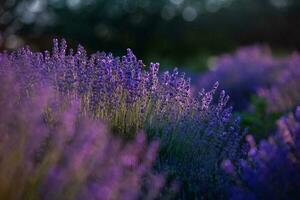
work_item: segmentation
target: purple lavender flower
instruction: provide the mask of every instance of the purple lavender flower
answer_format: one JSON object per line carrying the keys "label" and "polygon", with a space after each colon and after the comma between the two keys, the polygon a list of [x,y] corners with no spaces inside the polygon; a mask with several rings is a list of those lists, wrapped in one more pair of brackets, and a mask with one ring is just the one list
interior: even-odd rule
{"label": "purple lavender flower", "polygon": [[278,128],[277,133],[269,138],[268,141],[261,141],[258,146],[255,143],[251,137],[248,138],[250,149],[247,160],[241,160],[237,166],[238,170],[234,170],[229,160],[222,163],[225,169],[232,177],[236,181],[236,185],[232,188],[231,195],[231,199],[299,199],[300,195],[299,190],[300,186],[299,182],[300,178],[300,120],[299,116],[300,110],[299,106],[296,111],[295,115],[291,114],[280,119],[277,124]]}

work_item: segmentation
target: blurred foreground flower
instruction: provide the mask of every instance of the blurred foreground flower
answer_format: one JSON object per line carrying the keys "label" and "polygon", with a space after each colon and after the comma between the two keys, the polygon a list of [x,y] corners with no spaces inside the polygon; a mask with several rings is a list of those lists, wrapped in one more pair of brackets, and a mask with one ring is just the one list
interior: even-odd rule
{"label": "blurred foreground flower", "polygon": [[32,90],[30,95],[24,95],[19,80],[8,70],[5,77],[1,75],[0,82],[0,131],[1,135],[0,144],[0,199],[133,199],[141,198],[150,199],[156,198],[164,185],[164,179],[162,175],[156,175],[151,172],[151,166],[156,157],[158,142],[153,142],[148,145],[143,134],[138,134],[133,142],[124,144],[121,140],[114,138],[107,132],[107,128],[100,121],[87,119],[80,114],[79,103],[74,100],[67,104],[62,105],[46,87],[41,87]]}

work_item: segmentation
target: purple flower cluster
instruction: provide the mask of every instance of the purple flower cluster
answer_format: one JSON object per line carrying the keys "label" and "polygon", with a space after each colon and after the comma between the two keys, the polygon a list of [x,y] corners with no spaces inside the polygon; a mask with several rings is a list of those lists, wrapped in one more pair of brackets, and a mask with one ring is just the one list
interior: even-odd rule
{"label": "purple flower cluster", "polygon": [[193,104],[194,106],[190,111],[186,110],[186,115],[175,124],[172,124],[164,129],[161,136],[162,148],[158,165],[159,167],[179,176],[183,184],[183,189],[180,194],[180,198],[185,199],[203,198],[206,199],[222,199],[226,197],[225,191],[229,183],[220,166],[222,160],[230,158],[233,160],[237,160],[241,158],[246,154],[245,147],[242,141],[245,134],[239,127],[239,118],[235,119],[231,114],[231,108],[223,108],[226,104],[228,100],[228,96],[222,91],[217,105],[210,103],[214,101],[214,94],[217,88],[217,84],[211,91],[207,92],[201,91],[199,99],[203,100]]}
{"label": "purple flower cluster", "polygon": [[5,74],[5,68],[14,68],[18,77],[24,86],[24,91],[29,92],[32,87],[39,85],[48,83],[64,96],[80,98],[82,102],[83,113],[91,113],[94,117],[103,119],[109,122],[113,129],[120,134],[136,133],[137,130],[143,128],[145,121],[153,117],[152,113],[158,112],[163,113],[167,111],[171,105],[180,110],[184,109],[190,95],[190,85],[189,80],[187,80],[175,70],[171,73],[167,72],[161,77],[158,76],[159,63],[151,63],[148,71],[144,69],[145,67],[141,60],[137,59],[130,49],[127,50],[127,54],[121,58],[112,56],[111,54],[97,52],[88,57],[84,48],[80,45],[75,53],[71,50],[67,54],[67,44],[63,39],[60,43],[55,39],[52,53],[46,52],[42,53],[38,52],[33,52],[28,48],[22,48],[10,54],[2,53],[0,61],[0,71]]}
{"label": "purple flower cluster", "polygon": [[279,60],[274,58],[269,48],[265,46],[251,46],[238,49],[233,55],[229,54],[226,54],[219,57],[217,59],[211,70],[207,72],[200,76],[197,87],[202,88],[202,87],[206,88],[210,86],[214,81],[219,81],[223,89],[227,91],[231,98],[235,109],[242,110],[248,107],[250,100],[251,95],[255,94],[258,88],[267,86],[271,84],[277,72],[282,65],[282,64]]}
{"label": "purple flower cluster", "polygon": [[299,53],[293,53],[293,54],[283,59],[284,66],[276,78],[275,78],[270,86],[261,88],[258,92],[258,94],[266,99],[267,101],[269,111],[274,112],[280,112],[289,111],[293,109],[300,104],[300,86],[299,88],[300,82],[300,57]]}
{"label": "purple flower cluster", "polygon": [[251,145],[247,160],[242,160],[238,165],[238,169],[237,171],[230,161],[226,160],[223,164],[224,169],[233,177],[236,182],[236,186],[232,190],[232,199],[300,199],[300,181],[300,107],[298,107],[295,114],[291,114],[283,117],[277,122],[278,128],[277,133],[266,141],[261,141],[258,147],[255,143],[254,139],[250,136],[247,137],[250,147]]}
{"label": "purple flower cluster", "polygon": [[161,149],[156,164],[157,171],[167,171],[175,174],[186,186],[181,194],[183,198],[221,198],[228,182],[224,173],[219,167],[223,159],[238,160],[244,155],[242,140],[244,135],[239,128],[239,120],[232,116],[232,109],[226,105],[229,99],[223,90],[217,99],[215,94],[218,87],[217,82],[210,91],[201,90],[197,95],[191,93],[190,80],[176,69],[171,72],[167,71],[159,74],[159,63],[151,63],[148,69],[128,48],[126,56],[120,57],[115,57],[111,54],[97,52],[88,56],[83,47],[79,46],[76,52],[67,49],[66,43],[63,39],[60,43],[55,39],[52,53],[46,52],[33,52],[28,48],[23,48],[11,53],[1,53],[0,58],[0,77],[4,77],[9,69],[15,71],[17,79],[21,86],[24,96],[30,96],[34,88],[49,85],[54,91],[55,97],[67,102],[76,99],[80,99],[80,116],[104,120],[113,133],[126,137],[132,137],[139,129],[144,129],[150,138],[159,138],[161,142]]}
{"label": "purple flower cluster", "polygon": [[6,77],[0,76],[0,131],[1,135],[0,146],[0,193],[1,199],[129,199],[153,199],[158,197],[166,181],[162,175],[155,175],[151,170],[158,148],[158,141],[148,144],[143,134],[138,134],[134,140],[126,144],[111,135],[101,121],[89,119],[80,115],[79,103],[74,99],[66,105],[58,101],[53,92],[45,87],[31,89],[31,95],[24,96],[22,83],[14,76],[13,72],[6,71]]}

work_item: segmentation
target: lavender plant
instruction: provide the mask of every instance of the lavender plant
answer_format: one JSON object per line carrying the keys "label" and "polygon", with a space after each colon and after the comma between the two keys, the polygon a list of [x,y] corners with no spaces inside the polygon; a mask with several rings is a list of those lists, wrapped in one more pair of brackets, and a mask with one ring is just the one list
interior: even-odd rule
{"label": "lavender plant", "polygon": [[289,111],[293,109],[300,104],[300,92],[299,88],[300,82],[300,56],[297,52],[283,59],[284,67],[280,73],[274,80],[272,84],[268,87],[263,87],[258,91],[259,95],[263,97],[267,100],[268,108],[269,112],[282,112]]}
{"label": "lavender plant", "polygon": [[261,46],[257,45],[255,46],[251,46],[238,49],[233,55],[227,54],[218,57],[211,70],[207,72],[200,76],[198,83],[198,88],[206,88],[216,81],[219,81],[223,89],[224,89],[229,93],[234,104],[234,108],[238,110],[243,110],[247,108],[250,102],[251,96],[256,94],[256,91],[261,87],[265,87],[271,84],[276,76],[278,70],[282,67],[282,63],[277,59],[274,58],[270,50],[267,46]]}
{"label": "lavender plant", "polygon": [[299,199],[300,195],[299,190],[300,186],[299,182],[300,178],[300,107],[298,107],[296,111],[295,115],[291,114],[283,117],[277,122],[278,129],[276,134],[270,137],[268,141],[263,141],[257,146],[251,136],[248,136],[248,140],[251,147],[248,158],[247,160],[242,160],[236,170],[231,161],[226,160],[223,164],[224,168],[233,178],[236,182],[236,186],[232,188],[231,199]]}
{"label": "lavender plant", "polygon": [[239,118],[234,118],[231,114],[231,108],[222,108],[228,102],[228,96],[222,91],[217,105],[212,104],[217,85],[210,91],[200,93],[201,102],[194,102],[190,110],[186,110],[186,114],[174,127],[170,126],[162,131],[162,149],[159,157],[158,166],[180,177],[183,184],[182,192],[179,195],[181,199],[195,199],[199,198],[208,199],[222,199],[226,198],[226,189],[229,183],[226,176],[220,167],[222,160],[228,158],[235,160],[242,158],[245,152],[243,141],[244,131],[240,130],[239,125]]}
{"label": "lavender plant", "polygon": [[158,171],[168,171],[179,177],[185,186],[180,195],[184,198],[223,198],[225,189],[228,181],[220,167],[221,161],[227,158],[233,160],[239,159],[244,153],[240,151],[243,134],[239,127],[239,120],[234,118],[231,113],[231,108],[226,105],[229,99],[223,90],[218,100],[215,100],[215,93],[218,87],[217,82],[209,92],[202,90],[197,96],[191,92],[189,79],[175,69],[171,72],[158,73],[159,69],[159,63],[151,63],[148,69],[128,48],[126,56],[120,57],[115,57],[111,54],[97,52],[89,56],[81,45],[75,53],[71,49],[67,54],[67,46],[64,40],[59,43],[55,38],[52,54],[48,52],[40,53],[33,52],[28,48],[23,48],[11,53],[1,53],[0,58],[0,76],[5,74],[6,68],[13,69],[16,73],[17,78],[22,85],[22,92],[27,95],[31,94],[32,88],[48,84],[55,90],[55,96],[59,98],[64,97],[70,100],[75,99],[81,99],[80,114],[86,116],[106,121],[113,133],[126,137],[131,137],[140,129],[145,129],[149,138],[159,138],[161,142],[161,150],[155,166]]}
{"label": "lavender plant", "polygon": [[30,96],[24,95],[22,83],[6,70],[6,77],[0,76],[0,131],[1,135],[0,146],[0,193],[1,199],[141,199],[153,199],[158,197],[164,184],[164,176],[154,174],[151,169],[152,164],[155,159],[159,143],[153,142],[148,145],[143,134],[138,134],[134,141],[125,144],[120,140],[111,136],[108,132],[106,126],[98,120],[91,120],[80,115],[79,103],[74,100],[63,106],[46,87],[32,88]]}

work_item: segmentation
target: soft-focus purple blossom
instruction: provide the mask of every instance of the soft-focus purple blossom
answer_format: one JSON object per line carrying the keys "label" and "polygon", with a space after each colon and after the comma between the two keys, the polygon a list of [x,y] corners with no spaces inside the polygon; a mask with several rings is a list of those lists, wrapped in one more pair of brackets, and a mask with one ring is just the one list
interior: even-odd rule
{"label": "soft-focus purple blossom", "polygon": [[211,70],[207,72],[200,76],[197,85],[198,88],[209,88],[214,82],[219,81],[221,88],[225,90],[230,96],[235,109],[239,110],[247,108],[250,101],[251,95],[255,95],[258,88],[267,86],[272,83],[273,79],[276,75],[278,69],[282,68],[282,64],[278,59],[274,58],[269,48],[265,46],[257,46],[246,47],[238,49],[234,54],[226,54],[219,57],[217,59]]}
{"label": "soft-focus purple blossom", "polygon": [[31,88],[30,95],[24,95],[22,82],[17,79],[13,72],[6,70],[6,77],[0,76],[0,131],[1,135],[0,146],[0,199],[131,199],[153,199],[158,197],[164,184],[164,177],[159,174],[155,175],[152,171],[152,164],[155,159],[159,144],[155,142],[148,144],[144,134],[138,134],[134,141],[125,143],[109,134],[106,127],[100,120],[92,120],[80,115],[80,105],[77,100],[73,99],[67,103],[57,100],[55,93],[45,86],[41,87]]}
{"label": "soft-focus purple blossom", "polygon": [[267,100],[268,109],[273,112],[279,112],[290,111],[300,104],[300,57],[299,53],[295,53],[283,59],[284,66],[278,75],[274,79],[269,87],[265,86],[260,89],[258,93]]}
{"label": "soft-focus purple blossom", "polygon": [[252,46],[250,47],[240,48],[233,55],[228,54],[218,57],[211,70],[200,76],[197,86],[199,88],[209,88],[214,82],[219,81],[222,89],[226,90],[230,96],[235,109],[240,110],[247,109],[250,101],[250,97],[257,94],[265,99],[266,98],[268,110],[272,112],[279,112],[290,111],[300,104],[299,86],[300,74],[299,69],[300,57],[298,53],[294,53],[288,56],[282,57],[278,57],[274,56],[268,47],[262,46]]}

